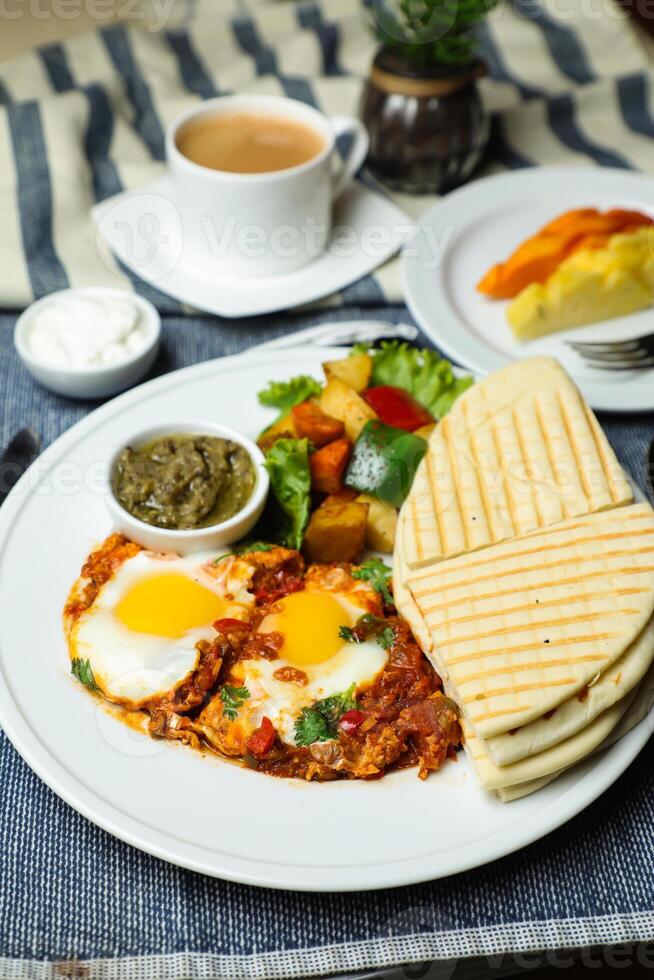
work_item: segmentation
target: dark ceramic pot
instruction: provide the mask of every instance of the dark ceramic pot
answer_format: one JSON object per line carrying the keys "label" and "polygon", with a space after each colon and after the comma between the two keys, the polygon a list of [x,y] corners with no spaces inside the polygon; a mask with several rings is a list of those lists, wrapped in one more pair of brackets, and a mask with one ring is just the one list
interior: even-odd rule
{"label": "dark ceramic pot", "polygon": [[485,66],[479,60],[457,69],[442,67],[419,70],[409,66],[397,52],[383,47],[376,56],[362,96],[361,115],[370,135],[369,167],[375,176],[392,188],[411,193],[430,193],[447,191],[466,181],[482,158],[488,142],[490,125],[478,92],[477,79],[485,73]]}

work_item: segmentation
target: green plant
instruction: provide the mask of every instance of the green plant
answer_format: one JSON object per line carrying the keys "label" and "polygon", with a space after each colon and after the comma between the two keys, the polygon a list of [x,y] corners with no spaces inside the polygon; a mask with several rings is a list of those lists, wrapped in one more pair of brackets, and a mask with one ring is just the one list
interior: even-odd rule
{"label": "green plant", "polygon": [[416,67],[430,67],[439,65],[454,66],[468,64],[475,53],[477,40],[474,28],[500,0],[376,0],[373,4],[379,38],[385,45],[397,51],[409,62]]}

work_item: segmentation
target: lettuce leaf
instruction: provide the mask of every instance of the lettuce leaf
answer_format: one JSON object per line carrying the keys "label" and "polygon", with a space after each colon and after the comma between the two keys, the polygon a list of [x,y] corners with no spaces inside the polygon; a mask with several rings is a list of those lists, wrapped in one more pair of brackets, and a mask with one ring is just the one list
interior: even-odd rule
{"label": "lettuce leaf", "polygon": [[441,419],[451,408],[454,402],[474,381],[472,377],[457,378],[454,374],[450,363],[431,349],[410,347],[409,343],[394,340],[381,343],[379,348],[370,352],[374,359],[371,386],[382,385],[393,385],[407,390],[426,408],[430,410],[436,419]]}
{"label": "lettuce leaf", "polygon": [[309,444],[307,439],[293,439],[283,438],[276,441],[267,454],[265,464],[269,474],[273,507],[268,507],[264,517],[264,526],[269,533],[264,534],[266,538],[272,537],[277,542],[293,549],[300,549],[310,514],[310,497],[311,479],[309,463]]}
{"label": "lettuce leaf", "polygon": [[321,393],[322,387],[319,382],[307,375],[299,375],[287,381],[270,381],[267,387],[258,393],[258,399],[261,404],[267,407],[277,408],[279,412],[277,421],[289,413],[293,407],[313,397],[317,397]]}

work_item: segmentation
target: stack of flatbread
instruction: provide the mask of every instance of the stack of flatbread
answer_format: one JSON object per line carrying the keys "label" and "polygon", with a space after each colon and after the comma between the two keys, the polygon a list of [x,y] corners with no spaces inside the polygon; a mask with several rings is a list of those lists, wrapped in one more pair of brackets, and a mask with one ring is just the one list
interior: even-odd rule
{"label": "stack of flatbread", "polygon": [[631,488],[591,410],[558,362],[546,357],[518,362],[486,378],[467,391],[435,431],[400,515],[395,552],[394,583],[396,602],[460,710],[465,749],[482,786],[508,801],[532,792],[636,724],[649,709],[654,672],[654,512],[648,503],[634,503]]}

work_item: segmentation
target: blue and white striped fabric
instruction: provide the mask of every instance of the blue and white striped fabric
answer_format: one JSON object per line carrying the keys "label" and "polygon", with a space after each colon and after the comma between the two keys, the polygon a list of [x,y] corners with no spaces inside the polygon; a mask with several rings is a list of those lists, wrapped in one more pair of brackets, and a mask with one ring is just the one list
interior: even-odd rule
{"label": "blue and white striped fabric", "polygon": [[[131,276],[98,244],[88,213],[94,203],[157,177],[163,168],[165,125],[193,101],[234,90],[281,93],[315,104],[329,114],[355,113],[375,44],[370,21],[371,0],[198,0],[194,2],[139,0],[141,6],[128,5],[134,20],[26,54],[0,68],[0,307],[20,308],[34,298],[67,285],[125,285],[153,298],[163,312],[179,312],[179,305]],[[607,165],[654,171],[651,59],[644,40],[611,0],[515,0],[496,9],[480,33],[481,52],[491,71],[482,83],[483,98],[495,117],[490,155],[482,173],[537,164]],[[396,259],[326,304],[400,300]],[[398,196],[399,203],[416,217],[431,199]]]}

